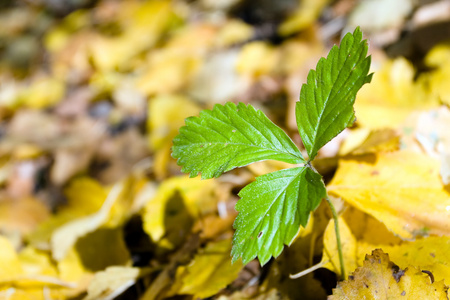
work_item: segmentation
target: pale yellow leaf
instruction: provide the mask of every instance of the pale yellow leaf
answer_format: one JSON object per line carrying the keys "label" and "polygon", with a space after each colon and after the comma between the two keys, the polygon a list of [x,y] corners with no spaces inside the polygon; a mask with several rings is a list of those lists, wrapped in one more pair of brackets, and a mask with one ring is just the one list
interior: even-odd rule
{"label": "pale yellow leaf", "polygon": [[414,1],[410,0],[398,0],[393,2],[389,0],[366,0],[359,3],[350,15],[348,22],[351,27],[361,26],[363,31],[379,31],[399,28],[414,8]]}
{"label": "pale yellow leaf", "polygon": [[123,293],[126,289],[135,284],[137,280],[141,275],[141,269],[133,267],[117,266],[112,266],[107,268],[103,271],[97,272],[94,277],[90,283],[87,291],[88,295],[83,300],[100,300],[113,299]]}

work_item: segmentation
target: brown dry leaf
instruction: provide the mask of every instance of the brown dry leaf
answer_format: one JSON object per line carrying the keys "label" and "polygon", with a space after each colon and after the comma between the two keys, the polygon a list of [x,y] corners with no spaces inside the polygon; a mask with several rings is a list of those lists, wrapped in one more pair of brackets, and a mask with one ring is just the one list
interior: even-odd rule
{"label": "brown dry leaf", "polygon": [[192,295],[196,298],[206,298],[218,293],[222,289],[236,279],[243,266],[240,261],[232,264],[230,255],[231,249],[231,239],[226,239],[218,242],[211,242],[195,256],[189,265],[178,268],[176,277],[172,289],[172,294],[187,294]]}
{"label": "brown dry leaf", "polygon": [[444,188],[439,176],[440,166],[438,161],[425,155],[406,151],[401,151],[390,153],[378,153],[377,155],[367,156],[352,160],[341,160],[337,172],[328,187],[328,193],[342,198],[353,206],[373,216],[382,222],[393,232],[403,238],[408,239],[427,234],[450,235],[450,225],[448,221],[450,217],[450,195]]}
{"label": "brown dry leaf", "polygon": [[447,299],[447,291],[448,287],[442,281],[436,282],[432,282],[429,275],[424,273],[418,268],[411,266],[403,270],[389,260],[389,255],[384,253],[380,248],[372,252],[372,255],[367,255],[362,267],[358,268],[345,282],[339,282],[337,287],[333,291],[333,295],[327,298],[331,300],[344,299],[443,299]]}
{"label": "brown dry leaf", "polygon": [[0,227],[2,232],[19,232],[22,234],[28,234],[36,229],[38,225],[49,217],[49,210],[42,202],[34,198],[20,198],[22,199],[8,200],[4,200],[0,201]]}

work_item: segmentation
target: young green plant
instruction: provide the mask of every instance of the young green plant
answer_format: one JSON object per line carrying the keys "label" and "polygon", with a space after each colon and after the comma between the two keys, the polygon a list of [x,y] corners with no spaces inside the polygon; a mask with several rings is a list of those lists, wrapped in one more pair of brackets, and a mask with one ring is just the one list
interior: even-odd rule
{"label": "young green plant", "polygon": [[[185,173],[190,173],[190,177],[194,177],[201,173],[201,179],[207,179],[217,177],[227,171],[259,161],[274,160],[300,165],[260,176],[239,192],[240,199],[235,208],[239,213],[234,223],[235,232],[232,243],[232,262],[241,258],[244,264],[257,257],[263,266],[272,256],[276,257],[282,252],[284,245],[291,245],[301,226],[306,227],[311,212],[317,208],[322,199],[326,199],[331,206],[336,226],[338,226],[337,217],[335,210],[328,198],[322,177],[312,166],[312,162],[322,147],[347,127],[352,125],[355,120],[353,107],[357,93],[364,84],[371,81],[372,74],[368,74],[371,60],[367,53],[368,47],[359,28],[353,32],[345,35],[339,47],[333,46],[327,57],[319,60],[316,69],[309,72],[306,83],[302,87],[299,100],[296,104],[296,119],[300,135],[309,158],[305,159],[301,152],[285,132],[274,124],[261,112],[250,105],[229,103],[224,105],[216,104],[212,110],[203,110],[198,117],[189,117],[173,141],[172,155]],[[343,275],[343,261],[338,228],[336,228],[342,273]]]}

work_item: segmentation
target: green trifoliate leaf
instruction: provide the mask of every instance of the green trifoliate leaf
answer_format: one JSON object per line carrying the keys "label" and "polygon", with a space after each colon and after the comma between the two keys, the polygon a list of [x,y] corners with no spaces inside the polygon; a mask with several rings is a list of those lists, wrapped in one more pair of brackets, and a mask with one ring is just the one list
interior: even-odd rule
{"label": "green trifoliate leaf", "polygon": [[269,120],[262,112],[257,110],[250,105],[228,103],[224,106],[216,104],[212,110],[204,110],[200,113],[200,117],[191,117],[186,119],[186,126],[181,127],[179,135],[174,138],[172,156],[178,159],[178,164],[183,166],[182,171],[194,178],[200,172],[203,179],[211,178],[220,176],[223,172],[255,162],[265,160],[277,160],[289,163],[296,164],[305,162],[301,153],[285,132]]}
{"label": "green trifoliate leaf", "polygon": [[236,205],[236,209],[239,213],[234,223],[236,231],[233,238],[232,258],[233,262],[241,257],[244,265],[257,256],[262,266],[273,256],[277,257],[281,252],[285,244],[289,246],[298,232],[301,226],[305,227],[308,221],[310,212],[316,209],[322,199],[326,197],[326,190],[320,175],[307,167],[297,167],[267,174],[257,177],[256,181],[243,188],[239,194],[241,198]]}
{"label": "green trifoliate leaf", "polygon": [[362,34],[359,28],[356,28],[353,34],[349,33],[345,35],[339,48],[335,45],[330,51],[326,59],[320,59],[315,70],[310,71],[307,78],[307,83],[302,86],[300,97],[300,101],[296,103],[296,118],[299,131],[308,154],[310,161],[314,159],[319,149],[355,121],[353,106],[356,94],[363,85],[371,81],[372,74],[368,75],[371,59],[366,56],[368,48],[366,40],[362,40]]}

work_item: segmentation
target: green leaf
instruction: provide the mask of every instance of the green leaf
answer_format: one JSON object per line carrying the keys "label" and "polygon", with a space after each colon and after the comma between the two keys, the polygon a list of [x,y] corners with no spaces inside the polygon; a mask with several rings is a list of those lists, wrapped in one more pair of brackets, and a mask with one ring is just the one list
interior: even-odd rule
{"label": "green leaf", "polygon": [[368,75],[371,60],[370,56],[366,57],[368,48],[366,40],[362,40],[362,34],[358,26],[353,34],[349,33],[345,35],[339,47],[333,46],[326,58],[320,59],[315,70],[310,71],[307,78],[307,83],[303,84],[300,95],[300,101],[296,103],[296,118],[299,132],[309,156],[309,161],[313,160],[320,148],[355,121],[353,106],[356,94],[363,85],[371,81],[372,74]]}
{"label": "green leaf", "polygon": [[172,156],[178,159],[178,165],[183,166],[182,171],[186,173],[190,173],[190,177],[196,177],[200,171],[202,179],[217,177],[224,172],[259,161],[271,159],[296,164],[305,162],[301,153],[285,132],[273,123],[260,111],[251,106],[240,103],[237,106],[229,101],[225,106],[216,104],[212,110],[204,110],[200,113],[200,117],[191,117],[186,119],[186,126],[180,127],[180,133],[174,139]]}
{"label": "green leaf", "polygon": [[236,209],[239,213],[234,223],[235,233],[233,239],[232,258],[233,262],[241,257],[244,265],[257,256],[263,266],[272,256],[277,257],[281,252],[285,244],[289,245],[297,234],[301,226],[305,227],[308,221],[310,212],[316,209],[322,199],[326,197],[326,190],[320,175],[307,167],[298,167],[296,168],[286,169],[257,177],[256,181],[248,185],[239,192],[241,198],[236,205]]}

